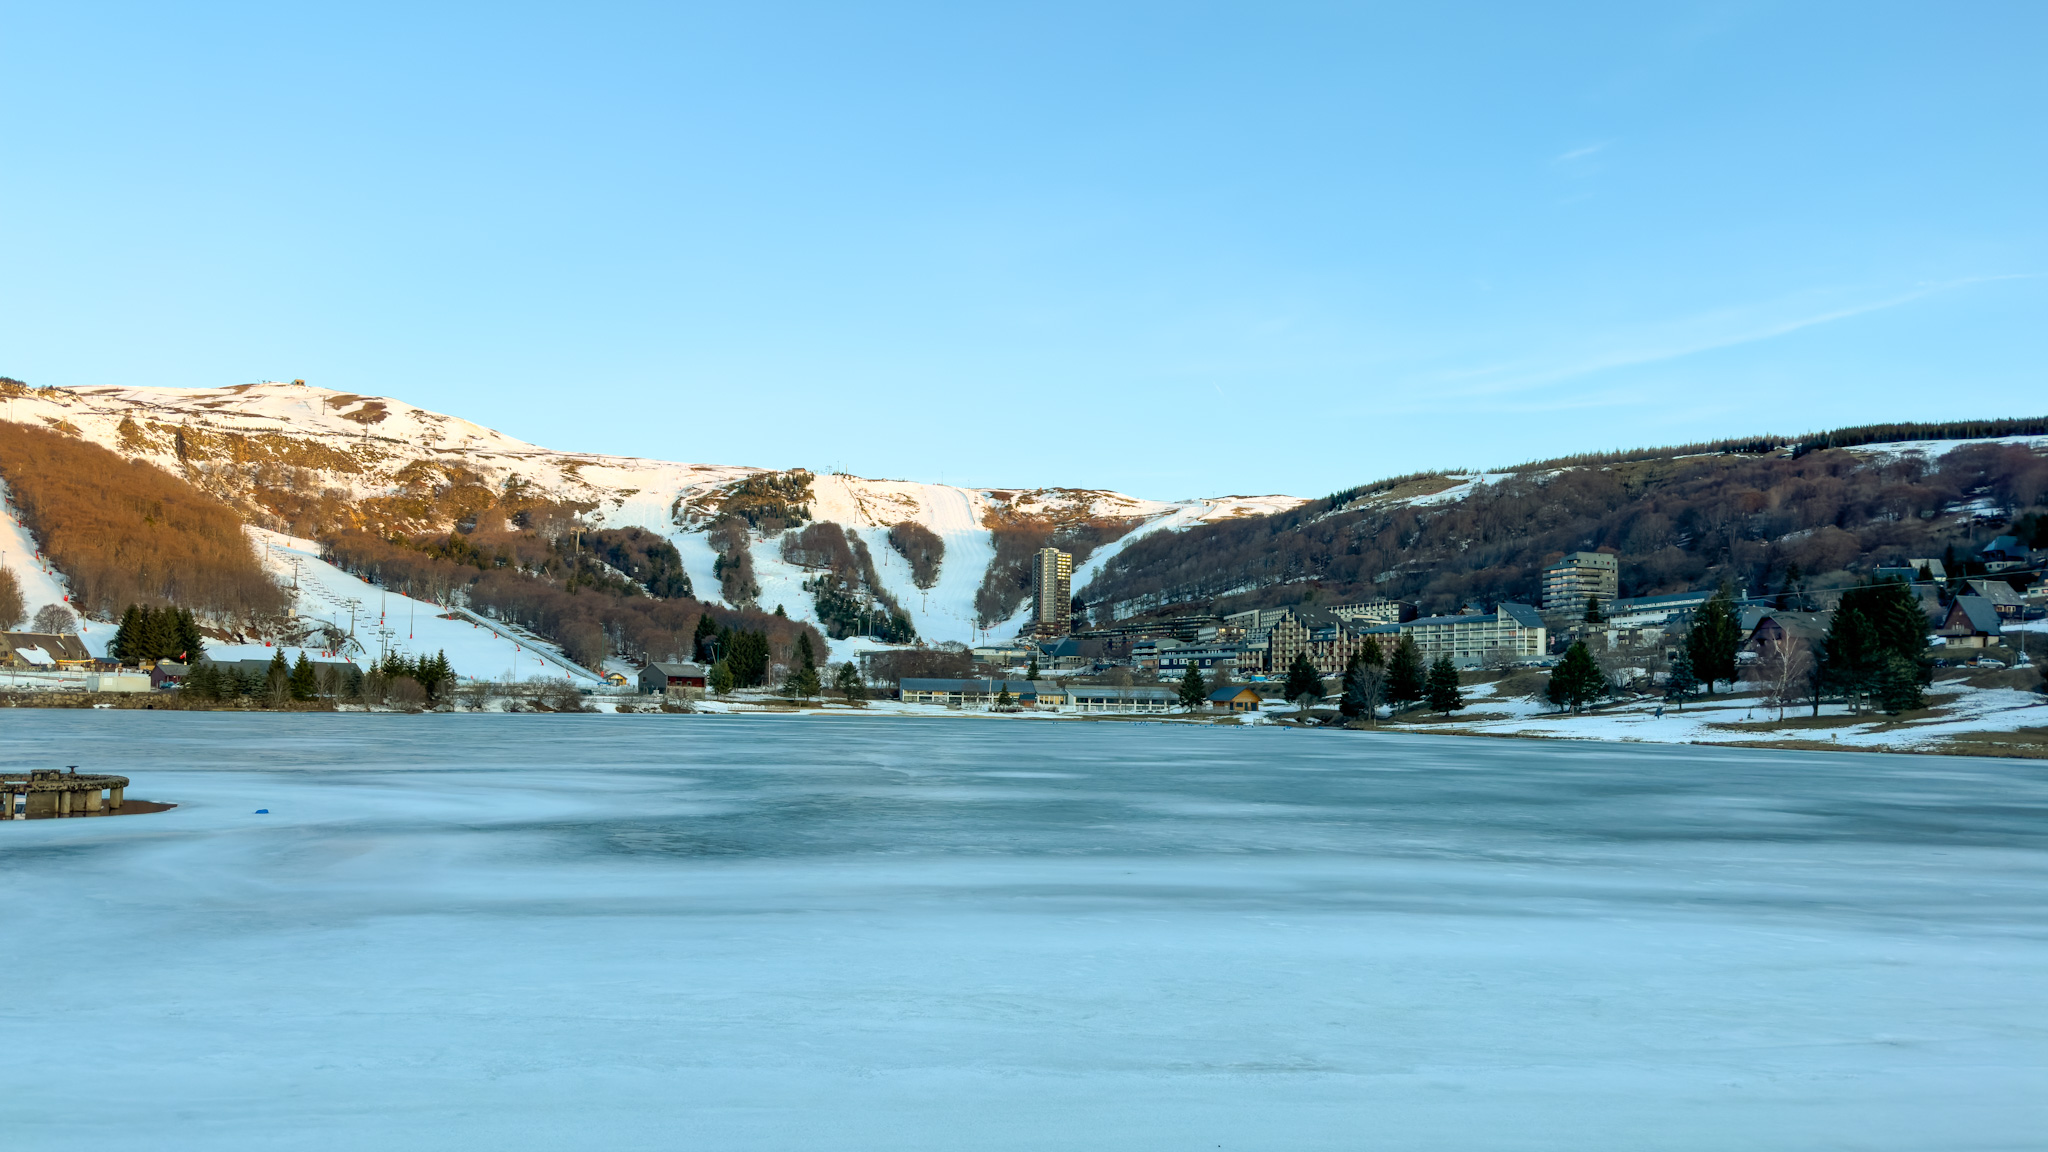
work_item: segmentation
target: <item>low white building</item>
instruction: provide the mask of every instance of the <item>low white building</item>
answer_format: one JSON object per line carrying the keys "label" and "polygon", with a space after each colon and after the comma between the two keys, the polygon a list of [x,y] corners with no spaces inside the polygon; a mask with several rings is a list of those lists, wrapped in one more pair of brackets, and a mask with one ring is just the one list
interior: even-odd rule
{"label": "low white building", "polygon": [[1109,713],[1162,713],[1172,711],[1179,707],[1178,692],[1173,689],[1158,687],[1125,687],[1086,685],[1073,685],[1068,688],[1067,706],[1074,712]]}
{"label": "low white building", "polygon": [[1516,662],[1539,660],[1547,654],[1547,631],[1537,610],[1525,604],[1501,603],[1494,612],[1420,618],[1399,624],[1401,635],[1412,637],[1421,655],[1429,662],[1448,655],[1459,667],[1477,667],[1496,657]]}

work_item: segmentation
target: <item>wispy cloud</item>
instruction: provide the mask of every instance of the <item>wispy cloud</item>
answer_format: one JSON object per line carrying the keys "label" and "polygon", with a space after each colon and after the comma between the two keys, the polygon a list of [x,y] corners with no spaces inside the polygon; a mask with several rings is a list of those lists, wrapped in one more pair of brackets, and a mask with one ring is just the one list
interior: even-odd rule
{"label": "wispy cloud", "polygon": [[1757,307],[1718,310],[1669,326],[1699,334],[1688,337],[1670,335],[1658,340],[1647,336],[1598,353],[1549,367],[1525,363],[1442,374],[1438,379],[1464,395],[1490,395],[1524,390],[1615,370],[1677,360],[1715,350],[1765,341],[1798,331],[1898,307],[1973,284],[2037,278],[2039,274],[2023,273],[1973,277],[1924,285],[1909,291],[1863,302],[1771,320],[1756,320]]}
{"label": "wispy cloud", "polygon": [[1614,142],[1610,140],[1599,142],[1567,151],[1552,158],[1551,164],[1563,164],[1591,157],[1607,149]]}

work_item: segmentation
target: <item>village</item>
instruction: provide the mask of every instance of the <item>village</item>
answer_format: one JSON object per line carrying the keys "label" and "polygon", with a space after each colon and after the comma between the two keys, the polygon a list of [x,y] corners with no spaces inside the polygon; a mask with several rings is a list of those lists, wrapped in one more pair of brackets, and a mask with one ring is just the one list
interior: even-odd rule
{"label": "village", "polygon": [[[1614,554],[1579,551],[1545,566],[1540,604],[1470,604],[1454,615],[1420,616],[1413,604],[1389,599],[1292,605],[1215,615],[1190,614],[1078,628],[1069,554],[1047,547],[1034,558],[1031,623],[1013,642],[855,648],[839,659],[808,649],[772,667],[767,686],[720,690],[709,662],[610,660],[601,675],[538,677],[515,683],[459,676],[428,659],[348,654],[340,636],[320,650],[145,660],[95,655],[74,630],[5,632],[0,658],[0,693],[106,707],[201,707],[187,688],[196,678],[212,686],[203,696],[261,706],[337,709],[729,714],[815,712],[1075,719],[1156,719],[1414,728],[1500,734],[1720,741],[1785,735],[1786,712],[1806,705],[1810,722],[1861,723],[1871,731],[1829,734],[1858,746],[1895,746],[1900,724],[1945,736],[2015,726],[2009,712],[2048,703],[2037,691],[2047,592],[2048,552],[1999,535],[1967,558],[1900,557],[1864,586],[1898,586],[1924,616],[1925,648],[1916,654],[1929,695],[1872,722],[1882,702],[1832,683],[1821,666],[1836,612],[1853,588],[1710,589],[1621,598],[1622,571]],[[1689,639],[1702,615],[1725,617],[1733,665],[1712,678],[1690,668]],[[166,630],[153,649],[177,649],[175,612],[122,623],[133,631]],[[1578,696],[1560,695],[1558,669],[1578,658],[1588,664]],[[1957,718],[1957,692],[1997,689],[1997,705],[1979,700]],[[38,622],[63,624],[68,613],[53,605]],[[538,637],[518,636],[529,651],[546,651]],[[113,651],[150,648],[116,638]],[[466,627],[503,629],[479,616]]]}

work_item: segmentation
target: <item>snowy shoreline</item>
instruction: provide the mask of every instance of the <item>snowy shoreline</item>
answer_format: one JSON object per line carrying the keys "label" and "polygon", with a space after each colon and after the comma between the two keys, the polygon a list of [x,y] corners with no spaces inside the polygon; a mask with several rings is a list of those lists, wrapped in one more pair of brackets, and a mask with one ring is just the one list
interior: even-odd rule
{"label": "snowy shoreline", "polygon": [[[1789,708],[1781,723],[1756,695],[1739,692],[1691,701],[1682,710],[1650,700],[1622,702],[1578,714],[1551,712],[1532,699],[1495,697],[1490,683],[1467,688],[1469,716],[1409,715],[1368,726],[1302,725],[1305,731],[1584,741],[1602,744],[1646,744],[2048,758],[2048,695],[2006,687],[1979,687],[1948,680],[1930,688],[1930,707],[1899,717],[1849,713],[1844,705],[1824,704],[1819,714]],[[665,715],[690,717],[936,719],[972,721],[1099,722],[1242,730],[1294,730],[1293,707],[1279,703],[1255,714],[1085,714],[1044,711],[996,713],[874,699],[859,707],[827,702],[797,702],[763,693],[743,698],[692,702],[686,710],[647,696],[603,695],[580,697],[581,709],[533,696],[494,695],[477,707],[450,706],[421,710],[352,704],[268,708],[230,704],[200,705],[159,697],[0,693],[0,707],[70,709],[198,711],[292,714],[308,712],[444,715]]]}

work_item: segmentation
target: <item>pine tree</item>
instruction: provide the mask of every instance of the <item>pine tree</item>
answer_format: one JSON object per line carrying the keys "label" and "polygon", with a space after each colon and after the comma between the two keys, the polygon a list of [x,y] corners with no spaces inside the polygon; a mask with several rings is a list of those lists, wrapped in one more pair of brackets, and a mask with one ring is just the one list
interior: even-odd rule
{"label": "pine tree", "polygon": [[840,665],[835,675],[834,687],[840,691],[849,703],[863,702],[867,695],[866,688],[856,666],[851,660]]}
{"label": "pine tree", "polygon": [[730,664],[723,659],[712,666],[707,682],[713,694],[724,695],[733,691],[736,681]]}
{"label": "pine tree", "polygon": [[1845,595],[1834,614],[1823,649],[1822,682],[1826,690],[1842,696],[1855,708],[1860,708],[1862,699],[1874,689],[1886,655],[1878,630],[1867,614],[1861,598]]}
{"label": "pine tree", "polygon": [[1422,700],[1425,690],[1425,673],[1421,657],[1412,635],[1403,633],[1388,663],[1386,694],[1389,703],[1397,708]]}
{"label": "pine tree", "polygon": [[439,650],[434,657],[420,656],[414,665],[411,674],[419,682],[430,701],[438,699],[446,687],[454,678],[452,667],[447,660],[444,650]]}
{"label": "pine tree", "polygon": [[1552,671],[1546,694],[1555,706],[1577,713],[1596,700],[1606,689],[1605,679],[1584,641],[1573,642],[1561,661]]}
{"label": "pine tree", "polygon": [[1426,696],[1430,709],[1447,717],[1451,712],[1462,709],[1465,705],[1460,686],[1459,675],[1450,656],[1441,656],[1431,667],[1426,684]]}
{"label": "pine tree", "polygon": [[1588,595],[1583,619],[1586,624],[1598,624],[1604,621],[1600,609],[1598,596]]}
{"label": "pine tree", "polygon": [[[1780,609],[1795,609],[1802,605],[1804,598],[1802,593],[1803,577],[1800,566],[1795,562],[1787,566],[1775,606]],[[1922,572],[1927,571],[1923,565]]]}
{"label": "pine tree", "polygon": [[707,662],[712,660],[712,644],[720,638],[720,631],[716,622],[708,612],[699,615],[694,631],[692,646],[692,660],[699,662]]}
{"label": "pine tree", "polygon": [[1191,710],[1201,707],[1206,701],[1209,688],[1195,662],[1190,660],[1178,689],[1179,704]]}
{"label": "pine tree", "polygon": [[1699,690],[1699,681],[1693,670],[1690,658],[1682,648],[1673,660],[1666,686],[1666,699],[1676,703],[1682,711],[1683,702]]}
{"label": "pine tree", "polygon": [[[289,691],[292,698],[297,701],[309,701],[318,697],[318,682],[312,665],[302,649],[291,671],[289,677]],[[283,657],[281,651],[277,657]]]}
{"label": "pine tree", "polygon": [[181,695],[201,700],[218,700],[222,694],[222,677],[220,668],[209,660],[191,665],[180,690]]}
{"label": "pine tree", "polygon": [[125,610],[115,635],[109,645],[109,655],[122,664],[137,665],[141,664],[142,624],[141,609],[136,605],[130,604]]}
{"label": "pine tree", "polygon": [[1301,708],[1300,718],[1306,720],[1310,709],[1321,700],[1323,693],[1321,677],[1304,652],[1297,652],[1288,669],[1284,689],[1287,699],[1297,704]]}
{"label": "pine tree", "polygon": [[202,659],[205,651],[205,644],[203,635],[196,623],[193,613],[188,609],[179,609],[176,633],[177,658],[188,664]]}
{"label": "pine tree", "polygon": [[1920,688],[1919,671],[1913,662],[1896,652],[1886,653],[1877,679],[1876,690],[1879,705],[1887,714],[1896,715],[1904,711],[1922,707],[1924,702]]}
{"label": "pine tree", "polygon": [[998,710],[1005,709],[1013,705],[1013,697],[1007,692],[1007,681],[1005,681],[994,702],[994,707]]}
{"label": "pine tree", "polygon": [[796,649],[796,655],[802,667],[815,670],[816,664],[815,653],[810,638],[808,630],[799,633]]}
{"label": "pine tree", "polygon": [[809,664],[802,664],[790,671],[785,680],[784,691],[788,694],[805,700],[822,692],[821,679],[816,668]]}
{"label": "pine tree", "polygon": [[180,650],[178,631],[179,622],[175,609],[168,607],[158,609],[144,609],[145,652],[143,661],[147,665],[154,665],[159,661],[177,655]]}
{"label": "pine tree", "polygon": [[1032,681],[1036,681],[1040,673],[1040,668],[1038,656],[1035,652],[1031,655],[1026,679]]}
{"label": "pine tree", "polygon": [[1725,584],[1697,613],[1686,640],[1686,650],[1694,673],[1705,685],[1710,696],[1716,681],[1727,681],[1732,686],[1736,678],[1736,656],[1741,643],[1740,628],[1729,587]]}
{"label": "pine tree", "polygon": [[285,659],[284,652],[280,649],[275,651],[269,665],[262,690],[266,693],[272,703],[280,703],[290,695],[290,669]]}

